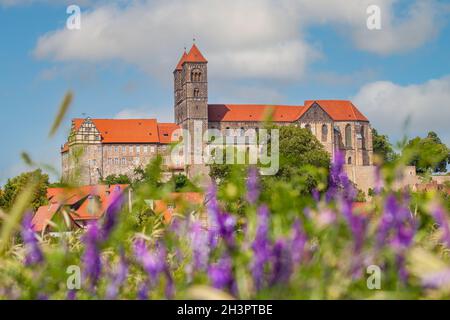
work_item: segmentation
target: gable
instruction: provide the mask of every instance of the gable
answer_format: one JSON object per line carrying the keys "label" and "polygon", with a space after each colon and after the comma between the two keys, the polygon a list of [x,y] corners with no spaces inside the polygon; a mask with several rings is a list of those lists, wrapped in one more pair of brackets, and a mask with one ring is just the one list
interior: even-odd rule
{"label": "gable", "polygon": [[304,114],[300,117],[299,122],[305,122],[309,123],[320,122],[332,122],[333,120],[330,116],[321,106],[316,103],[312,105],[311,105]]}

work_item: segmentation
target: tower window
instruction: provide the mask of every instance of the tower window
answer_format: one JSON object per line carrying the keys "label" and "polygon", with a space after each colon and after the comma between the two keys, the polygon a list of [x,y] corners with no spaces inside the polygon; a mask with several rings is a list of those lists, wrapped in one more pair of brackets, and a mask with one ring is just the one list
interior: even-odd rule
{"label": "tower window", "polygon": [[194,97],[199,97],[199,89],[197,88],[195,88],[193,93]]}
{"label": "tower window", "polygon": [[352,159],[353,158],[349,157],[348,158],[347,164],[350,165],[352,164]]}
{"label": "tower window", "polygon": [[196,82],[201,81],[201,71],[198,69],[194,69],[193,71],[192,69],[191,76],[191,81]]}

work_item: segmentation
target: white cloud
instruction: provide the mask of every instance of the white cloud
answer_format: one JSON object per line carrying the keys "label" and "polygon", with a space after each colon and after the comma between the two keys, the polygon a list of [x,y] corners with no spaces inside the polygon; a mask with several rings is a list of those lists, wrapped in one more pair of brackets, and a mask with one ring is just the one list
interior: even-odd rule
{"label": "white cloud", "polygon": [[[430,130],[436,131],[447,144],[450,145],[449,118],[450,120],[450,75],[439,79],[434,79],[421,84],[415,84],[406,86],[402,86],[388,81],[380,81],[371,83],[363,86],[356,96],[351,98],[357,107],[370,119],[372,126],[376,128],[380,131],[389,134],[394,139],[400,139],[405,133],[410,136],[414,136],[418,135],[423,136]],[[406,132],[404,132],[404,123],[409,119],[409,125]]]}
{"label": "white cloud", "polygon": [[[74,0],[0,0],[0,6],[8,7],[24,5],[28,5],[38,3],[44,4],[59,5],[65,5],[74,4]],[[93,0],[76,0],[76,4],[80,6],[88,5],[92,4]]]}
{"label": "white cloud", "polygon": [[224,103],[255,104],[279,104],[285,102],[285,97],[275,88],[262,85],[238,85],[222,83],[213,84],[213,91],[220,93],[216,96],[210,97],[209,100],[211,104],[218,103]]}
{"label": "white cloud", "polygon": [[[101,4],[82,13],[81,30],[73,31],[63,29],[50,32],[39,39],[34,52],[37,57],[65,61],[80,61],[99,62],[107,60],[118,60],[138,66],[154,76],[167,79],[170,75],[167,71],[173,68],[181,53],[181,47],[189,44],[193,36],[197,37],[199,45],[211,62],[211,74],[216,77],[286,79],[298,79],[305,75],[308,66],[321,55],[314,43],[308,42],[305,37],[309,27],[320,24],[327,24],[339,28],[344,36],[349,36],[358,48],[379,54],[385,54],[410,50],[420,46],[435,35],[438,30],[438,4],[434,1],[425,2],[417,0],[400,19],[393,13],[396,0],[248,0],[196,0],[188,1],[176,0],[168,1],[156,0],[152,1],[129,1],[128,5],[120,4]],[[382,9],[382,31],[368,31],[366,27],[366,9],[369,4],[378,4]]]}
{"label": "white cloud", "polygon": [[148,110],[152,110],[149,108],[125,108],[117,113],[114,117],[114,119],[136,119],[149,118],[152,116],[151,115]]}

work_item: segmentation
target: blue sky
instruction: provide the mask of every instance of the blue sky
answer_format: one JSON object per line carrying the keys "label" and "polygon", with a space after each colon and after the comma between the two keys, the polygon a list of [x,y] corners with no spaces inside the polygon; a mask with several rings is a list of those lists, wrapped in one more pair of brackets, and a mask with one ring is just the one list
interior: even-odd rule
{"label": "blue sky", "polygon": [[[3,151],[0,160],[0,183],[25,169],[20,158],[21,151],[28,151],[35,161],[52,165],[59,169],[59,149],[70,127],[70,118],[86,115],[93,117],[151,117],[163,121],[173,121],[172,72],[185,46],[190,46],[194,36],[200,49],[209,61],[209,102],[214,103],[275,103],[301,105],[306,99],[351,99],[379,131],[387,133],[394,142],[405,133],[402,126],[408,115],[412,119],[407,135],[423,135],[428,130],[436,130],[446,143],[450,144],[450,131],[447,124],[450,117],[450,48],[449,2],[445,1],[422,2],[383,0],[370,2],[381,6],[382,30],[368,32],[365,22],[367,18],[363,1],[308,1],[304,0],[220,1],[195,0],[191,1],[79,1],[82,12],[81,30],[66,30],[66,1],[0,0],[0,145]],[[59,103],[68,89],[74,91],[75,99],[61,132],[50,140],[48,132]]]}

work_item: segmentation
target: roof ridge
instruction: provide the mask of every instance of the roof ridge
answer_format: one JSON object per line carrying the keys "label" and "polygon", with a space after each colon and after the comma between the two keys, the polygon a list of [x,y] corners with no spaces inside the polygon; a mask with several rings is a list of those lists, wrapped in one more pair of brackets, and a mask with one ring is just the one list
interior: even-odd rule
{"label": "roof ridge", "polygon": [[195,43],[194,43],[191,48],[184,61],[182,64],[186,63],[187,62],[202,62],[206,63],[207,61],[198,48]]}

